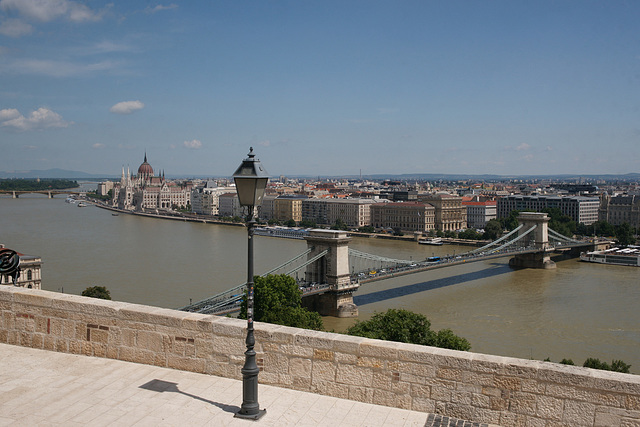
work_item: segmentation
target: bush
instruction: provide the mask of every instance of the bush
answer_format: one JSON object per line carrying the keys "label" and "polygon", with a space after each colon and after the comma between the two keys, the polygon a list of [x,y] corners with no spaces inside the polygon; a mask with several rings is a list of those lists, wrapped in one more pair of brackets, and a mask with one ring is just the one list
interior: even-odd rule
{"label": "bush", "polygon": [[111,300],[110,292],[103,286],[92,286],[94,287],[89,287],[82,291],[81,295],[87,297]]}
{"label": "bush", "polygon": [[358,322],[347,330],[348,335],[360,336],[369,338],[439,347],[465,351],[470,350],[471,346],[467,340],[457,336],[449,329],[444,329],[436,333],[430,329],[431,323],[424,315],[401,309],[390,309],[383,313],[376,313],[370,320]]}

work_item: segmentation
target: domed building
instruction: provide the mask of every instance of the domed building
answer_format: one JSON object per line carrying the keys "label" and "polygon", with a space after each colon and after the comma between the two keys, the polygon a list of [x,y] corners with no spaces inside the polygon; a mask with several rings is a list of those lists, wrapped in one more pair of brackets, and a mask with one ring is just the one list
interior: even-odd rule
{"label": "domed building", "polygon": [[165,180],[164,172],[159,176],[155,176],[153,168],[148,161],[146,151],[144,161],[138,168],[137,175],[131,175],[128,168],[126,175],[123,167],[120,183],[114,184],[112,202],[113,206],[121,209],[141,211],[150,210],[169,210],[175,207],[184,208],[191,204],[191,182],[181,185]]}
{"label": "domed building", "polygon": [[138,171],[138,175],[136,176],[146,179],[153,177],[154,175],[153,169],[149,163],[148,164],[146,152],[145,153],[144,162],[139,166]]}

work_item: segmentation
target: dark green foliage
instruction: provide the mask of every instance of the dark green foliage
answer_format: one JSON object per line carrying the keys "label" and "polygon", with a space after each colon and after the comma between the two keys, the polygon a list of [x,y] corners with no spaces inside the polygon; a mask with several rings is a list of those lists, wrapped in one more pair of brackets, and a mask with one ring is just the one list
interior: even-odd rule
{"label": "dark green foliage", "polygon": [[111,300],[110,291],[103,286],[93,286],[85,289],[81,294],[83,296],[102,299]]}
{"label": "dark green foliage", "polygon": [[472,228],[468,228],[458,234],[458,238],[462,239],[473,240],[479,240],[483,238],[483,235]]}
{"label": "dark green foliage", "polygon": [[631,365],[627,364],[621,360],[613,360],[611,366],[611,370],[617,372],[625,373],[629,373],[629,372]]}
{"label": "dark green foliage", "polygon": [[468,340],[462,337],[455,335],[451,329],[442,329],[436,333],[434,346],[442,348],[452,349],[464,351],[467,351],[471,349],[471,345]]}
{"label": "dark green foliage", "polygon": [[555,231],[569,237],[575,233],[576,229],[576,223],[569,216],[562,213],[560,209],[556,208],[547,208],[542,210],[549,215],[550,219],[549,223],[549,227]]}
{"label": "dark green foliage", "polygon": [[286,221],[285,224],[286,227],[296,227],[297,225],[296,221],[292,219],[290,219]]}
{"label": "dark green foliage", "polygon": [[373,233],[375,232],[375,228],[372,226],[363,226],[358,229],[359,232],[366,233]]}
{"label": "dark green foliage", "polygon": [[565,358],[560,361],[561,364],[568,365],[575,365],[575,364],[572,359],[567,359]]}
{"label": "dark green foliage", "polygon": [[[254,320],[281,325],[317,330],[323,330],[322,317],[316,312],[309,311],[301,306],[301,293],[295,280],[290,276],[284,274],[280,275],[269,275],[265,277],[254,277]],[[247,299],[245,290],[245,297],[242,303],[238,318],[247,319]]]}
{"label": "dark green foliage", "polygon": [[317,228],[317,224],[316,221],[310,220],[304,220],[300,222],[300,226],[306,228]]}
{"label": "dark green foliage", "polygon": [[31,191],[76,188],[80,185],[74,180],[54,179],[0,179],[0,190],[17,191]]}
{"label": "dark green foliage", "polygon": [[501,222],[496,219],[492,219],[485,225],[483,238],[490,240],[496,240],[502,235],[503,229]]}
{"label": "dark green foliage", "polygon": [[347,224],[340,218],[338,218],[331,228],[335,230],[348,230],[349,228]]}
{"label": "dark green foliage", "polygon": [[634,231],[630,225],[627,222],[615,227],[615,235],[617,240],[619,244],[625,246],[630,245],[635,243]]}
{"label": "dark green foliage", "polygon": [[588,368],[604,370],[619,372],[624,373],[628,373],[631,366],[627,364],[621,360],[613,360],[611,365],[605,362],[603,362],[596,358],[589,358],[584,362],[583,366]]}
{"label": "dark green foliage", "polygon": [[347,330],[347,334],[356,336],[400,342],[426,345],[465,351],[472,347],[467,340],[457,336],[449,329],[444,329],[436,333],[430,329],[431,323],[424,315],[401,309],[390,309],[383,313],[376,313],[370,320],[358,322]]}

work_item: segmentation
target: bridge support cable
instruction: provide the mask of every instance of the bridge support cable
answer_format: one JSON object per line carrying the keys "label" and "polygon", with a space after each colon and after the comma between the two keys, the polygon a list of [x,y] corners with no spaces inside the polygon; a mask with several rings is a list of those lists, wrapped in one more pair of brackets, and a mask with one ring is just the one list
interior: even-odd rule
{"label": "bridge support cable", "polygon": [[496,240],[491,242],[488,244],[482,247],[475,249],[464,254],[462,255],[471,255],[480,252],[484,251],[492,246],[493,246],[507,239],[520,230],[520,229],[525,225],[521,224],[519,226],[507,234]]}
{"label": "bridge support cable", "polygon": [[[205,314],[210,313],[216,309],[222,307],[235,303],[242,300],[244,292],[246,288],[246,282],[232,288],[192,304],[179,308],[179,310],[183,311],[205,313]],[[290,260],[271,270],[261,275],[262,278],[299,260],[310,253],[312,249],[309,249],[304,252],[296,256]],[[291,271],[294,272],[303,267],[300,267]],[[326,255],[326,250],[322,255],[322,256]]]}
{"label": "bridge support cable", "polygon": [[493,253],[498,252],[507,247],[517,242],[532,232],[537,228],[536,224],[529,229],[525,232],[521,234],[517,237],[509,242],[505,243],[497,248],[493,249],[488,252]]}
{"label": "bridge support cable", "polygon": [[410,264],[414,261],[406,260],[394,259],[375,255],[349,248],[349,255],[361,258],[375,261],[384,262],[395,264]]}
{"label": "bridge support cable", "polygon": [[[298,267],[285,273],[285,274],[289,275],[302,269],[315,262],[325,256],[328,252],[328,250],[326,250],[308,260],[304,263]],[[310,249],[307,253],[308,253],[312,252],[311,251]]]}
{"label": "bridge support cable", "polygon": [[548,230],[549,236],[554,238],[562,242],[569,243],[581,243],[576,240],[570,238],[561,234],[550,228],[548,228]]}
{"label": "bridge support cable", "polygon": [[[283,268],[295,262],[311,253],[312,249],[310,247],[309,249],[277,267],[274,268],[267,272],[262,275],[262,277],[264,277],[270,274],[272,274],[278,270]],[[294,272],[298,270],[303,267],[300,267],[296,269],[290,272]],[[288,271],[287,275],[291,273],[289,272]],[[304,265],[304,266],[308,265],[308,263]],[[326,251],[323,253],[326,254]]]}

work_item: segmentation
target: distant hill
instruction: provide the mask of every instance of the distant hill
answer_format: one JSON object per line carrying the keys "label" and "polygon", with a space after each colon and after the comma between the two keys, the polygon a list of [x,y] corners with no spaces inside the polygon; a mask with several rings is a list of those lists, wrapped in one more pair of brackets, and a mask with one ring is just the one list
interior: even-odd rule
{"label": "distant hill", "polygon": [[94,179],[109,178],[109,176],[90,174],[78,171],[72,171],[55,168],[54,169],[42,170],[32,170],[0,171],[0,179],[6,179],[15,178],[19,179],[38,178],[44,179],[48,178],[63,179],[61,178],[72,179]]}

